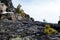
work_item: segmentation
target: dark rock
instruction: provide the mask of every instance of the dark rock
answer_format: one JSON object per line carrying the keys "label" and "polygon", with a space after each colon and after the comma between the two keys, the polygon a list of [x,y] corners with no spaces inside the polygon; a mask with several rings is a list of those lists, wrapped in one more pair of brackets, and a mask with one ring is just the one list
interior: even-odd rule
{"label": "dark rock", "polygon": [[0,0],[1,2],[5,4],[8,8],[7,7],[7,11],[15,11],[15,9],[13,5],[11,0]]}
{"label": "dark rock", "polygon": [[0,0],[0,1],[6,5],[7,6],[13,8],[12,1],[10,0]]}

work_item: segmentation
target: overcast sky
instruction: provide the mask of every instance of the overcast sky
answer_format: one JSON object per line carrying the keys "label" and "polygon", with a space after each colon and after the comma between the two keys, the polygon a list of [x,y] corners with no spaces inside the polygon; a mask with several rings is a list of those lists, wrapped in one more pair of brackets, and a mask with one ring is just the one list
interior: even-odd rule
{"label": "overcast sky", "polygon": [[31,18],[32,16],[35,20],[39,21],[43,21],[44,18],[47,22],[53,23],[57,23],[59,19],[60,13],[60,0],[14,0],[12,1],[14,6],[14,7],[18,7],[16,6],[20,3],[21,4],[23,9],[24,9],[26,13],[30,15]]}

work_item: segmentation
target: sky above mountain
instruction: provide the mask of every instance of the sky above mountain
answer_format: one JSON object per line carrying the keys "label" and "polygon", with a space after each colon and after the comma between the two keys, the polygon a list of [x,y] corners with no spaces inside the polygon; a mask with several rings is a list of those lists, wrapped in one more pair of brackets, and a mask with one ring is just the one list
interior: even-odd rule
{"label": "sky above mountain", "polygon": [[16,6],[20,3],[22,5],[22,9],[24,9],[26,13],[30,15],[31,18],[32,16],[35,20],[39,21],[43,21],[44,18],[47,22],[56,23],[58,22],[60,14],[60,0],[12,0],[14,7],[18,7]]}

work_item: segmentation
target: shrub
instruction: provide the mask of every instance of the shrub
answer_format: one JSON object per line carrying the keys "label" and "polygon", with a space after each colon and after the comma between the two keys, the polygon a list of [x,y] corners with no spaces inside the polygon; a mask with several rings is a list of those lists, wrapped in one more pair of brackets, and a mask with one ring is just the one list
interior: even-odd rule
{"label": "shrub", "polygon": [[49,35],[52,34],[56,34],[57,32],[58,31],[50,27],[50,25],[46,25],[44,31],[44,33]]}

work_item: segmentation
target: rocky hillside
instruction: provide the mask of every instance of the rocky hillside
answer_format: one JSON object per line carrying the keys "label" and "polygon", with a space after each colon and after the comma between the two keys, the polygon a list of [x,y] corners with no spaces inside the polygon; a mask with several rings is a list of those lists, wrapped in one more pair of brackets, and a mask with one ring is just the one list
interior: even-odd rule
{"label": "rocky hillside", "polygon": [[[14,22],[10,20],[4,20],[0,22],[0,40],[19,40],[17,39],[21,40],[19,39],[23,40],[27,39],[26,40],[60,40],[59,36],[60,37],[59,35],[60,35],[60,34],[53,35],[45,35],[43,32],[44,27],[39,25],[38,26],[34,20],[34,22],[32,21],[26,21],[18,20]],[[44,38],[45,39],[43,39],[43,38]]]}
{"label": "rocky hillside", "polygon": [[[0,40],[60,40],[60,34],[58,33],[58,34],[54,34],[54,35],[47,35],[43,33],[45,28],[45,23],[42,22],[39,22],[39,21],[34,21],[34,19],[32,18],[28,14],[26,14],[23,9],[21,9],[21,5],[18,5],[17,8],[15,8],[13,7],[11,0],[0,0],[2,2],[0,4],[1,7],[0,7]],[[6,9],[2,10],[2,7],[4,7]],[[4,6],[1,5],[4,5]],[[6,7],[8,7],[6,8]],[[49,23],[48,24],[49,24]]]}

